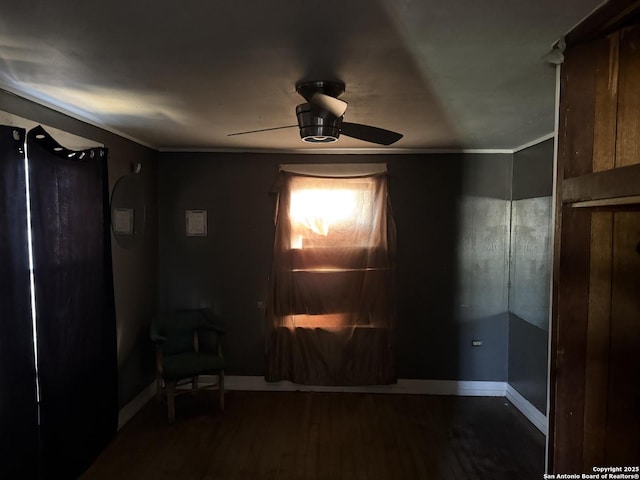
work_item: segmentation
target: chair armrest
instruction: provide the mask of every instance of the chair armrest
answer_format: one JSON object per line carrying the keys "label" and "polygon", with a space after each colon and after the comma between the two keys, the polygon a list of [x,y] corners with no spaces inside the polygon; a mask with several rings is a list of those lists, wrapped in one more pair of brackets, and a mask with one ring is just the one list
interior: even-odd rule
{"label": "chair armrest", "polygon": [[155,321],[152,321],[150,328],[150,336],[151,340],[155,343],[164,343],[168,340],[166,336],[161,334]]}
{"label": "chair armrest", "polygon": [[212,331],[219,335],[225,335],[227,332],[225,327],[220,323],[207,323],[202,325],[201,326],[200,324],[199,329],[205,330]]}

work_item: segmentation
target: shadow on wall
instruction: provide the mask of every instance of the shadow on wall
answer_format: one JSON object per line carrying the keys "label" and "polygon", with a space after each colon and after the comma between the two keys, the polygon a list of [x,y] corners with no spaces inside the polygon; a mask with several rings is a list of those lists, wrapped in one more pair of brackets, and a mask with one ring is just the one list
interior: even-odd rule
{"label": "shadow on wall", "polygon": [[[508,211],[510,191],[510,155],[459,155],[449,154],[400,158],[392,167],[391,192],[398,223],[399,248],[398,273],[398,345],[399,377],[406,378],[502,381],[506,380],[508,237]],[[472,347],[472,340],[482,341],[482,347]]]}
{"label": "shadow on wall", "polygon": [[552,139],[514,154],[513,166],[513,184],[510,288],[510,299],[508,382],[541,412],[546,414],[547,400],[548,354],[552,247],[551,243],[552,233],[551,219],[553,206],[552,199],[554,143]]}

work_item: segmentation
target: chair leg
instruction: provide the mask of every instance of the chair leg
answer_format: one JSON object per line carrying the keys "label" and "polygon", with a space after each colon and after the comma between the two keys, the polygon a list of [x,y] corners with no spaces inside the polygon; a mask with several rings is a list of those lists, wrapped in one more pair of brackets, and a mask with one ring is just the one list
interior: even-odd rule
{"label": "chair leg", "polygon": [[221,410],[224,411],[224,372],[220,371],[218,375],[219,402]]}
{"label": "chair leg", "polygon": [[193,378],[192,376],[192,394],[196,394],[198,387],[198,376],[194,376]]}
{"label": "chair leg", "polygon": [[167,395],[167,403],[168,423],[172,425],[175,421],[175,396],[176,382],[165,382],[166,391]]}
{"label": "chair leg", "polygon": [[158,401],[162,400],[162,378],[158,375],[157,374],[156,381],[156,397]]}

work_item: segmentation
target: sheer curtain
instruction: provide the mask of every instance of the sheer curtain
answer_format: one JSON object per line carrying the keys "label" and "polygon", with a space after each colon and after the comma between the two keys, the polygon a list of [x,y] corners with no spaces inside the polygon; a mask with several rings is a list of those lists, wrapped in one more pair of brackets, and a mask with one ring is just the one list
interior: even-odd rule
{"label": "sheer curtain", "polygon": [[267,312],[266,378],[270,381],[289,380],[297,383],[325,385],[367,385],[392,383],[396,381],[392,346],[394,315],[393,265],[395,252],[395,228],[389,205],[386,175],[343,177],[323,177],[280,172],[273,264]]}

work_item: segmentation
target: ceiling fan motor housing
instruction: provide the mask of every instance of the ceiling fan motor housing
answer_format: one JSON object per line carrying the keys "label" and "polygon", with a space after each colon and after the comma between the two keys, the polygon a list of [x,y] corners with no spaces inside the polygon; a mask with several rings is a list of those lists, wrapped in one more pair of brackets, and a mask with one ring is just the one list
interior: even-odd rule
{"label": "ceiling fan motor housing", "polygon": [[296,113],[300,130],[300,136],[302,141],[310,143],[331,143],[338,140],[340,133],[340,129],[342,121],[342,117],[324,116],[318,116],[314,111],[312,105],[307,103],[296,106]]}

